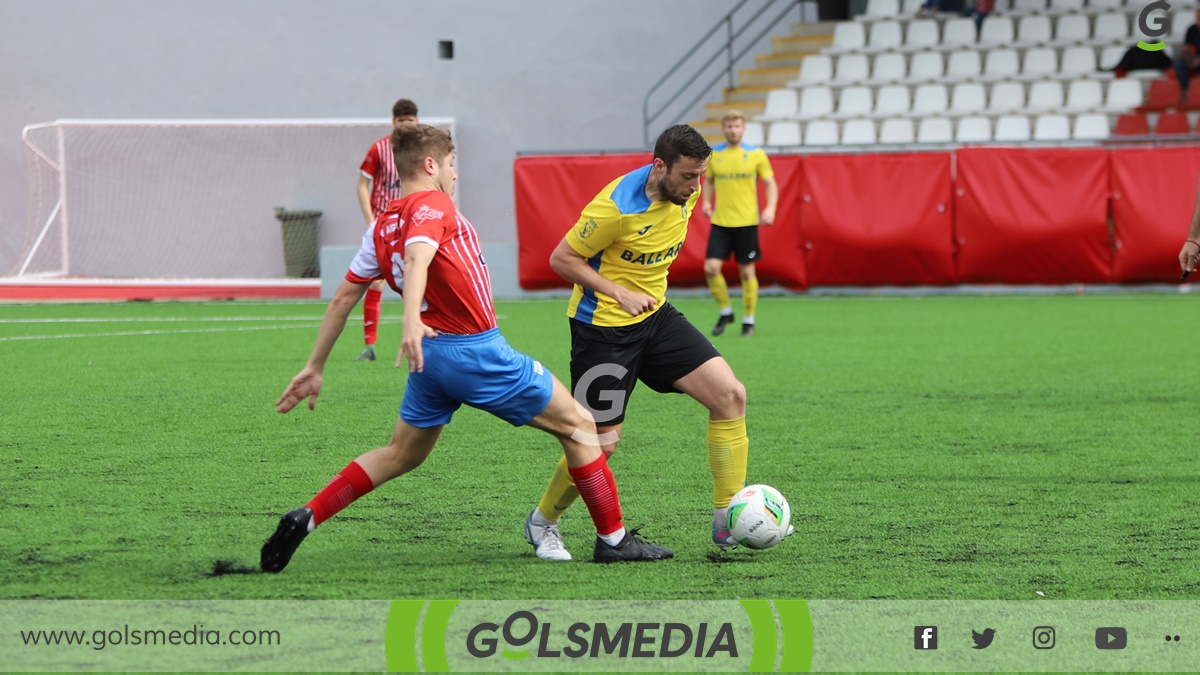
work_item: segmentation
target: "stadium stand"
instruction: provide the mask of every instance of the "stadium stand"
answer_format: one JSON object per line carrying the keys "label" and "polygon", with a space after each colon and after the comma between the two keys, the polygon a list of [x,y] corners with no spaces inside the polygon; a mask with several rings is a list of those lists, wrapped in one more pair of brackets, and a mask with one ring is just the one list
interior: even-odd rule
{"label": "stadium stand", "polygon": [[[974,19],[948,13],[918,17],[921,0],[867,0],[865,13],[848,21],[809,26],[803,53],[790,54],[798,65],[789,78],[775,81],[761,113],[750,115],[763,126],[762,140],[770,147],[847,145],[860,150],[869,145],[912,145],[939,143],[1095,142],[1115,138],[1195,137],[1200,123],[1200,87],[1181,88],[1171,69],[1114,73],[1116,67],[1142,35],[1136,18],[1144,5],[1123,0],[998,0],[995,12],[977,28]],[[1195,18],[1195,1],[1174,8],[1167,52],[1171,54]],[[719,139],[719,128],[708,127],[707,136]],[[776,135],[771,127],[785,123],[789,125]]]}

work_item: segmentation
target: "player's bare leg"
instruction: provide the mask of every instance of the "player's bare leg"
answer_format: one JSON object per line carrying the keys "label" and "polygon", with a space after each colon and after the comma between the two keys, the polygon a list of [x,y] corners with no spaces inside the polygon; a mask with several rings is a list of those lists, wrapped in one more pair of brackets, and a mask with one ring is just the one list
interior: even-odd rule
{"label": "player's bare leg", "polygon": [[[563,384],[555,378],[553,395],[546,409],[529,424],[553,434],[563,446],[567,476],[575,486],[576,494],[583,497],[597,531],[593,560],[597,562],[609,562],[663,559],[673,557],[671,550],[643,541],[624,528],[616,484],[607,465],[607,454],[601,444],[615,446],[615,437],[607,438],[598,434],[591,414],[574,400]],[[534,546],[539,559],[570,560],[570,555],[562,545],[557,520],[546,519],[535,507],[525,522],[526,539]]]}
{"label": "player's bare leg", "polygon": [[296,550],[310,532],[323,522],[374,488],[417,467],[428,457],[441,433],[443,425],[426,428],[413,427],[398,419],[389,445],[362,454],[344,469],[305,506],[291,511],[282,517],[275,531],[262,547],[260,565],[264,572],[280,572],[286,567]]}
{"label": "player's bare leg", "polygon": [[744,485],[749,443],[745,426],[746,392],[744,387],[737,379],[727,362],[722,357],[715,357],[674,383],[675,387],[698,401],[710,411],[707,438],[708,456],[714,484],[712,539],[720,548],[733,548],[737,543],[728,532],[727,510],[731,497]]}

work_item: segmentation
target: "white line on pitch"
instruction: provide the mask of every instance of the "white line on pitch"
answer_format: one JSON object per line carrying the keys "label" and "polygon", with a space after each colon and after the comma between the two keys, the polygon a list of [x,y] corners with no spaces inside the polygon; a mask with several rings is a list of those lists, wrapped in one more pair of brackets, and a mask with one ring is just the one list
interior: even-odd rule
{"label": "white line on pitch", "polygon": [[237,321],[255,322],[268,321],[312,321],[322,319],[318,316],[279,316],[257,317],[156,317],[86,318],[81,317],[71,318],[42,318],[0,319],[0,324],[34,324],[57,323],[119,323],[142,322],[150,323],[161,322],[214,322]]}
{"label": "white line on pitch", "polygon": [[197,333],[235,332],[265,330],[295,329],[300,328],[309,329],[319,327],[320,323],[308,323],[296,325],[280,325],[245,327],[190,329],[167,330],[125,331],[118,332],[84,333],[49,335],[0,337],[0,341],[39,340],[97,337],[133,336],[156,335],[167,335]]}

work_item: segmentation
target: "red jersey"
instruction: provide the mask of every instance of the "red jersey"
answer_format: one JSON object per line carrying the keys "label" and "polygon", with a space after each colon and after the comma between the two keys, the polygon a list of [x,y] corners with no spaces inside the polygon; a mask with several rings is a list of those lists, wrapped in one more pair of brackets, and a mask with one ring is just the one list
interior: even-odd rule
{"label": "red jersey", "polygon": [[405,247],[414,243],[426,243],[436,248],[436,254],[430,264],[424,298],[426,305],[422,311],[422,322],[440,332],[462,335],[480,333],[497,327],[491,292],[490,280],[476,231],[456,208],[450,197],[441,191],[421,191],[391,202],[364,235],[360,249],[344,278],[355,283],[365,283],[382,278],[397,292],[402,292]]}
{"label": "red jersey", "polygon": [[387,207],[391,201],[400,198],[401,181],[394,164],[390,135],[379,140],[372,145],[360,167],[360,173],[372,181],[370,201],[373,216],[378,217]]}

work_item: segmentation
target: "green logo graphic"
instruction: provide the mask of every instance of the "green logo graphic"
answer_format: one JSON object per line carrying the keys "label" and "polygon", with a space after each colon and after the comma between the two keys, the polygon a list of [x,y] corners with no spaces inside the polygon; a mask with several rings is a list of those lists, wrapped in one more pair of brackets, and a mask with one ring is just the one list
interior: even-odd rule
{"label": "green logo graphic", "polygon": [[619,602],[615,601],[503,601],[404,600],[393,602],[386,627],[386,656],[389,672],[454,672],[503,670],[552,671],[599,668],[620,672],[718,670],[729,672],[806,672],[811,669],[813,654],[812,620],[804,600],[680,601]]}
{"label": "green logo graphic", "polygon": [[[1156,0],[1145,7],[1139,15],[1138,20],[1138,27],[1143,34],[1152,38],[1163,38],[1170,32],[1170,16],[1166,13],[1171,9],[1171,5],[1165,0]],[[1137,45],[1140,49],[1147,51],[1161,51],[1166,47],[1165,42],[1153,42],[1139,41]],[[1150,14],[1156,10],[1162,11],[1163,16],[1154,16],[1152,25]]]}

